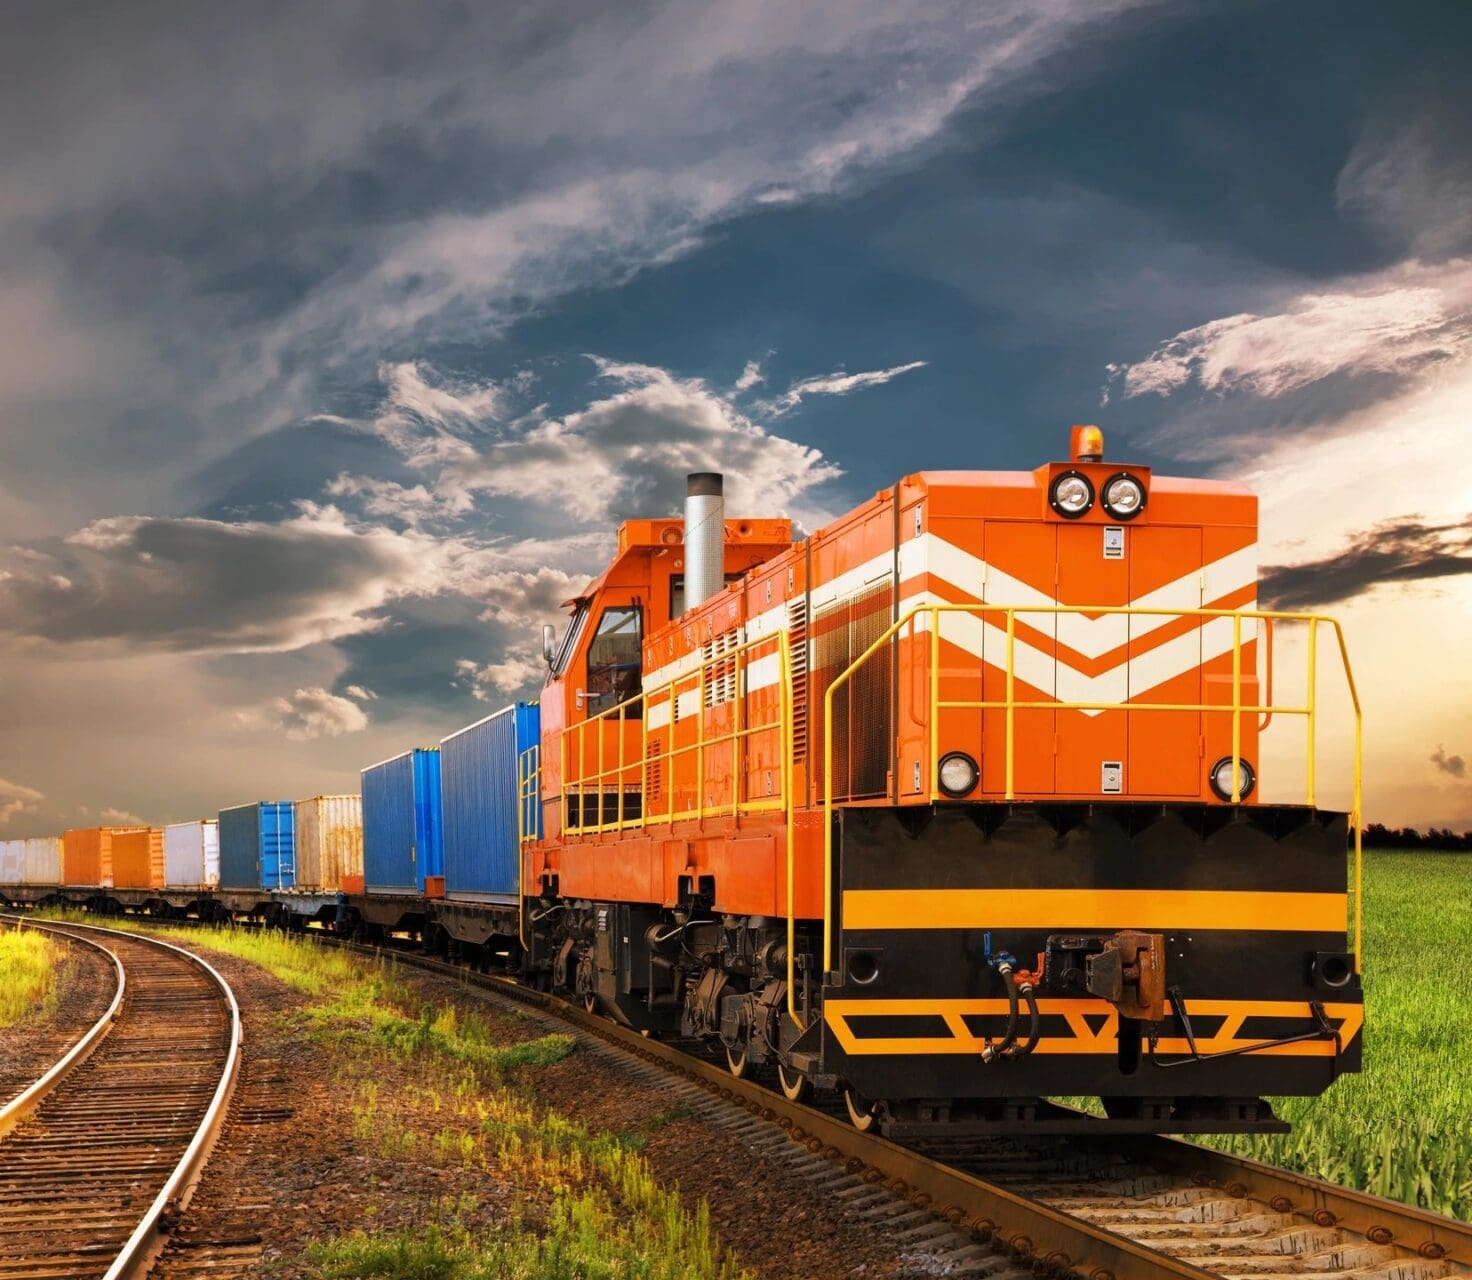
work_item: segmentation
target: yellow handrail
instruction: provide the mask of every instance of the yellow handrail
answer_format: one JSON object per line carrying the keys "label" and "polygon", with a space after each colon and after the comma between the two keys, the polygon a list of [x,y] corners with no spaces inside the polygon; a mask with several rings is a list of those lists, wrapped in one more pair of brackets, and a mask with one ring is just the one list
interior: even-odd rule
{"label": "yellow handrail", "polygon": [[[785,631],[748,640],[702,660],[688,670],[560,732],[564,794],[578,796],[578,812],[574,821],[569,806],[563,829],[568,834],[590,834],[641,828],[656,823],[784,810],[787,796],[741,798],[748,738],[775,731],[781,736],[791,734],[791,656],[779,657],[779,710],[776,719],[751,724],[744,719],[745,678],[749,670],[749,651],[759,646],[774,645],[779,655],[786,646]],[[623,726],[625,709],[643,702],[640,720],[643,748],[638,789],[643,792],[651,764],[666,765],[667,809],[655,816],[641,803],[639,817],[626,817],[624,774],[636,768],[635,762],[625,760],[620,732],[619,762],[612,768],[603,768],[602,726],[609,722]],[[733,729],[715,736],[706,735],[705,706],[712,668],[731,667]],[[732,799],[719,805],[708,803],[705,793],[706,759],[708,751],[732,743]],[[696,805],[692,808],[675,810],[673,761],[694,752],[696,756]],[[696,742],[675,746],[674,729],[681,685],[695,685],[682,691],[697,697]],[[658,698],[668,707],[669,747],[652,758],[648,752],[648,707]],[[614,820],[604,821],[603,786],[612,779],[619,792]],[[598,725],[598,770],[590,773],[586,766],[586,734]],[[568,780],[569,736],[574,737],[579,769],[577,781]],[[589,822],[585,797],[591,787],[599,800],[596,820]]]}
{"label": "yellow handrail", "polygon": [[[935,770],[939,752],[939,711],[949,709],[1004,710],[1006,723],[1005,800],[1015,799],[1015,714],[1020,709],[1231,713],[1233,740],[1233,804],[1241,801],[1240,751],[1242,714],[1304,714],[1309,726],[1308,804],[1314,804],[1313,734],[1317,716],[1316,637],[1319,623],[1334,628],[1353,709],[1355,725],[1352,822],[1355,843],[1353,956],[1357,973],[1362,965],[1362,710],[1339,621],[1326,615],[1270,610],[1176,609],[1112,606],[957,604],[919,604],[897,619],[828,685],[824,697],[824,972],[833,971],[832,906],[833,832],[833,711],[836,692],[879,650],[922,617],[927,619],[931,633],[930,781],[927,795],[932,802],[939,800]],[[1231,704],[1189,703],[1018,701],[1015,695],[1015,633],[1017,615],[1056,615],[1060,614],[1146,616],[1233,620],[1233,691]],[[1006,623],[1006,697],[1001,700],[942,701],[939,696],[940,618],[947,613],[1004,615]],[[1306,622],[1310,628],[1310,675],[1305,706],[1243,705],[1242,698],[1242,619]]]}

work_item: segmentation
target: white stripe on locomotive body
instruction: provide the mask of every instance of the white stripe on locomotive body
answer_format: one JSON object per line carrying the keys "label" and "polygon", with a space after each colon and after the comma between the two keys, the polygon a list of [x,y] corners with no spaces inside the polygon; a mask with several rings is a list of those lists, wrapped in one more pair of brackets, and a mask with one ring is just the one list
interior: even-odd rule
{"label": "white stripe on locomotive body", "polygon": [[[1122,702],[1136,697],[1233,650],[1232,619],[1216,618],[1092,676],[1017,636],[1014,640],[1014,670],[1017,680],[1063,702]],[[961,598],[1008,606],[1050,606],[1063,603],[928,531],[899,545],[900,587],[926,574],[953,587]],[[1138,597],[1130,607],[1178,610],[1211,607],[1257,581],[1257,547],[1254,542]],[[1051,614],[1022,619],[1032,630],[1055,634],[1059,646],[1095,660],[1176,620],[1169,616]],[[980,614],[948,613],[941,617],[941,637],[990,666],[1005,671],[1006,624]],[[887,552],[814,588],[810,602],[815,612],[871,583],[892,560]],[[751,618],[738,632],[738,644],[768,638],[787,630],[789,601]],[[746,694],[777,685],[781,661],[772,654],[750,659],[745,671]],[[703,659],[699,648],[648,674],[646,683],[654,689],[695,672]],[[901,596],[900,611],[952,602],[929,590]],[[669,724],[669,706],[655,694],[648,705],[648,728]],[[679,718],[695,713],[698,692],[680,694]],[[929,631],[929,617],[922,615],[913,620],[916,634]],[[1240,608],[1255,609],[1255,598]]]}

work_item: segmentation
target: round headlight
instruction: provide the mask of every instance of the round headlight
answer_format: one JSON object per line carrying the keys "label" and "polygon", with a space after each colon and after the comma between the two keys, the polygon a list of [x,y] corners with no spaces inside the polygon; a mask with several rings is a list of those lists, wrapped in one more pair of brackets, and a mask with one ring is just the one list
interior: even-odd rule
{"label": "round headlight", "polygon": [[978,764],[968,755],[962,752],[953,752],[941,757],[937,772],[938,783],[941,791],[951,798],[960,798],[970,793],[976,786],[979,780]]}
{"label": "round headlight", "polygon": [[1146,491],[1142,483],[1135,477],[1127,473],[1118,473],[1105,483],[1102,490],[1102,503],[1108,514],[1114,518],[1123,521],[1131,520],[1142,511],[1146,504]]}
{"label": "round headlight", "polygon": [[1071,519],[1083,516],[1092,508],[1095,494],[1092,485],[1086,476],[1076,471],[1067,471],[1059,474],[1050,485],[1049,503],[1058,514]]}
{"label": "round headlight", "polygon": [[[1212,790],[1220,800],[1231,802],[1233,795],[1233,763],[1231,755],[1222,758],[1213,765],[1209,775],[1209,782]],[[1244,801],[1251,793],[1255,784],[1255,773],[1250,763],[1245,760],[1239,760],[1237,766],[1240,797]]]}

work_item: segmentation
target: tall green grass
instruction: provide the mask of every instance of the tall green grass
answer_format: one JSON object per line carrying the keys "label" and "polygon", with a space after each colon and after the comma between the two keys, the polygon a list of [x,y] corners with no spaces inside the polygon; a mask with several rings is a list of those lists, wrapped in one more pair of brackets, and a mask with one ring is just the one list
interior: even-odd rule
{"label": "tall green grass", "polygon": [[1276,1111],[1295,1126],[1289,1135],[1224,1137],[1210,1141],[1219,1148],[1472,1221],[1472,855],[1377,850],[1366,854],[1364,982],[1367,1002],[1364,1072],[1339,1078],[1322,1097],[1275,1099]]}
{"label": "tall green grass", "polygon": [[46,1017],[54,1010],[56,999],[56,968],[63,958],[62,946],[39,932],[5,929],[0,935],[0,1028],[9,1027],[30,1016]]}

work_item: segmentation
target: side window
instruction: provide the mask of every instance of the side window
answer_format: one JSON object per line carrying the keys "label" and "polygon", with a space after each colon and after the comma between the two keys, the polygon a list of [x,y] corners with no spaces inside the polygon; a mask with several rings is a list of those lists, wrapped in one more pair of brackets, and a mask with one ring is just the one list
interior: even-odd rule
{"label": "side window", "polygon": [[578,643],[587,620],[588,605],[584,603],[578,606],[576,611],[564,628],[549,674],[549,678],[561,676],[565,670],[569,660]]}
{"label": "side window", "polygon": [[[604,611],[588,648],[586,689],[588,713],[595,715],[637,697],[641,691],[641,653],[642,639],[641,612],[636,606],[608,608]],[[624,709],[625,716],[641,714],[636,703]]]}

